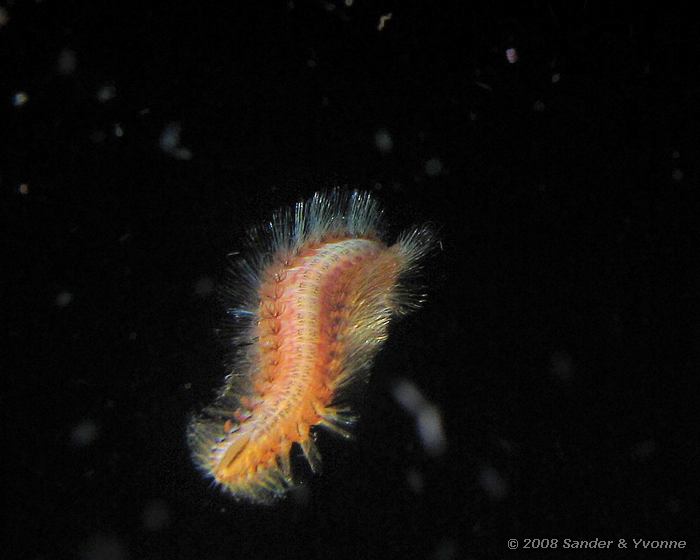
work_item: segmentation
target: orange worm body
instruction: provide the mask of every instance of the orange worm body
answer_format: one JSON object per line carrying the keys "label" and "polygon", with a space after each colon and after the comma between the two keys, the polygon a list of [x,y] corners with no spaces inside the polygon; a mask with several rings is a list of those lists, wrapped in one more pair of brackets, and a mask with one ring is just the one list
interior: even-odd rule
{"label": "orange worm body", "polygon": [[421,298],[410,285],[421,260],[434,244],[430,230],[423,227],[405,232],[392,247],[382,243],[379,231],[381,212],[369,194],[357,192],[348,194],[335,191],[329,195],[319,194],[289,211],[277,213],[265,231],[253,236],[267,248],[240,262],[232,291],[241,301],[231,312],[242,323],[233,343],[238,349],[232,364],[232,372],[213,404],[191,420],[188,436],[196,464],[213,480],[238,498],[265,503],[281,496],[294,484],[289,459],[292,446],[298,443],[314,472],[321,463],[315,444],[315,426],[324,427],[345,437],[355,418],[343,403],[348,388],[367,379],[372,360],[386,339],[390,318],[419,306]]}

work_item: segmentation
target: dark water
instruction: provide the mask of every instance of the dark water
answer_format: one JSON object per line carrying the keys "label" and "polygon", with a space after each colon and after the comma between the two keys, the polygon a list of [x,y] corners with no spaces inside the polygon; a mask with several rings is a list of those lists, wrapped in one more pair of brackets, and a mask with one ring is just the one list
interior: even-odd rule
{"label": "dark water", "polygon": [[[1,134],[0,170],[9,258],[4,261],[6,376],[2,399],[6,480],[5,525],[11,536],[3,557],[40,559],[423,558],[429,559],[565,557],[564,539],[626,539],[628,550],[569,553],[574,557],[638,554],[631,539],[686,540],[686,549],[664,552],[667,558],[698,558],[698,457],[697,384],[700,328],[697,267],[699,130],[698,23],[684,12],[531,2],[515,10],[487,2],[461,6],[357,2],[272,2],[260,8],[218,8],[193,4],[133,10],[119,3],[107,10],[81,2],[13,2],[0,9]],[[313,478],[297,463],[304,487],[273,508],[259,508],[236,503],[208,487],[191,465],[183,436],[188,414],[204,403],[223,376],[224,349],[214,333],[223,319],[215,288],[224,280],[228,253],[241,249],[245,228],[266,219],[273,209],[335,185],[371,189],[386,209],[391,235],[412,223],[434,222],[443,244],[425,272],[430,298],[424,309],[396,325],[373,370],[354,443],[320,434],[325,473]],[[430,453],[396,395],[396,383],[409,383],[438,411],[445,440],[444,453]],[[558,539],[555,552],[522,549],[527,538]]]}

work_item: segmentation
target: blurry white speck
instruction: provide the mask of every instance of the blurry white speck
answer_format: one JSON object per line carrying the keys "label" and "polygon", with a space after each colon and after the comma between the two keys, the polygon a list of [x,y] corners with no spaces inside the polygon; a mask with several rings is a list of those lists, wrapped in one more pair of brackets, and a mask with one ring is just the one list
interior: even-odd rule
{"label": "blurry white speck", "polygon": [[475,84],[479,87],[487,91],[493,91],[493,89],[490,85],[480,81],[475,81]]}
{"label": "blurry white speck", "polygon": [[353,5],[353,1],[355,0],[345,0],[345,2],[344,2],[346,7],[351,7]]}
{"label": "blurry white speck", "polygon": [[98,434],[98,428],[95,422],[91,420],[84,420],[72,429],[70,437],[71,444],[77,447],[84,447],[94,442]]}
{"label": "blurry white speck", "polygon": [[170,512],[167,503],[163,500],[158,499],[153,501],[146,505],[142,515],[143,526],[150,531],[155,531],[160,530],[168,526],[170,519]]}
{"label": "blurry white speck", "polygon": [[174,122],[166,125],[160,136],[159,144],[162,150],[166,152],[170,152],[176,149],[180,142],[181,124],[176,122]]}
{"label": "blurry white speck", "polygon": [[13,106],[18,107],[24,106],[28,102],[29,98],[28,94],[24,91],[20,91],[13,94],[11,99]]}
{"label": "blurry white speck", "polygon": [[62,291],[56,296],[55,303],[58,307],[64,307],[68,306],[71,302],[73,298],[73,294],[66,291]]}
{"label": "blurry white speck", "polygon": [[552,75],[551,80],[552,83],[557,83],[559,82],[561,77],[559,73],[556,73]]}
{"label": "blurry white speck", "polygon": [[419,494],[423,492],[424,486],[424,481],[422,475],[416,468],[412,467],[406,473],[406,480],[409,487],[414,493]]}
{"label": "blurry white speck", "polygon": [[519,57],[518,58],[518,53],[516,49],[514,48],[509,48],[505,51],[507,61],[511,64],[513,64],[517,62]]}
{"label": "blurry white speck", "polygon": [[323,96],[321,102],[322,100],[322,106],[324,107],[328,107],[330,102],[329,98],[327,96]]}
{"label": "blurry white speck", "polygon": [[427,402],[416,386],[411,382],[407,380],[400,380],[393,388],[393,395],[396,401],[409,413],[415,415],[419,413],[420,409],[427,405]]}
{"label": "blurry white speck", "polygon": [[191,159],[192,155],[191,151],[187,148],[180,145],[180,136],[182,128],[181,124],[178,122],[171,122],[165,126],[160,136],[159,143],[160,147],[163,151],[176,159],[185,160]]}
{"label": "blurry white speck", "polygon": [[472,121],[478,120],[477,119],[477,113],[473,111],[470,111],[469,115],[469,119]]}
{"label": "blurry white speck", "polygon": [[124,131],[120,123],[115,123],[114,128],[114,135],[119,138],[123,137],[124,133]]}
{"label": "blurry white speck", "polygon": [[81,558],[84,560],[127,560],[128,554],[125,544],[116,537],[98,534],[91,537],[81,547]]}
{"label": "blurry white speck", "polygon": [[508,494],[508,484],[500,474],[493,467],[483,467],[479,474],[479,483],[492,500],[501,500]]}
{"label": "blurry white speck", "polygon": [[313,68],[316,67],[317,63],[314,59],[308,59],[307,61],[307,65],[309,68]]}
{"label": "blurry white speck", "polygon": [[18,192],[21,194],[26,196],[29,192],[29,185],[26,183],[22,183],[19,185]]}
{"label": "blurry white speck", "polygon": [[545,104],[541,100],[537,100],[533,105],[533,110],[537,112],[543,112],[545,109]]}
{"label": "blurry white speck", "polygon": [[73,73],[76,69],[77,65],[77,57],[75,51],[66,48],[61,51],[58,57],[57,64],[57,70],[59,74],[65,75],[69,75]]}
{"label": "blurry white speck", "polygon": [[550,358],[550,370],[553,375],[564,381],[568,381],[573,377],[574,369],[573,360],[567,351],[555,351]]}
{"label": "blurry white speck", "polygon": [[446,439],[443,431],[441,414],[437,407],[430,405],[423,408],[419,413],[417,417],[417,428],[419,437],[427,453],[434,456],[440,455],[445,451],[446,443]]}
{"label": "blurry white speck", "polygon": [[195,284],[194,290],[196,295],[202,297],[206,296],[212,293],[214,289],[214,282],[211,278],[207,277],[202,277],[197,280]]}
{"label": "blurry white speck", "polygon": [[391,19],[393,15],[392,13],[388,13],[380,16],[377,28],[378,31],[382,31],[390,19]]}
{"label": "blurry white speck", "polygon": [[680,157],[680,153],[678,150],[674,150],[671,155],[672,159],[679,159]]}
{"label": "blurry white speck", "polygon": [[98,89],[97,94],[97,98],[102,104],[116,97],[116,87],[111,84],[105,84]]}
{"label": "blurry white speck", "polygon": [[674,168],[672,172],[672,179],[677,182],[679,182],[683,179],[684,175],[682,170],[678,168]]}
{"label": "blurry white speck", "polygon": [[9,15],[6,9],[2,7],[0,7],[0,27],[6,26],[10,19]]}
{"label": "blurry white speck", "polygon": [[435,456],[442,454],[445,450],[446,440],[443,428],[441,414],[438,408],[427,400],[413,383],[407,380],[400,380],[393,388],[393,395],[398,404],[415,419],[417,433],[423,447],[428,454]]}
{"label": "blurry white speck", "polygon": [[136,340],[137,336],[137,333],[133,331],[129,333],[128,339],[131,341]]}
{"label": "blurry white speck", "polygon": [[375,134],[375,144],[377,149],[382,153],[388,153],[392,151],[393,147],[393,140],[389,132],[385,129],[379,129]]}
{"label": "blurry white speck", "polygon": [[443,171],[443,166],[441,160],[437,158],[430,158],[425,164],[425,173],[429,176],[433,177],[438,175]]}

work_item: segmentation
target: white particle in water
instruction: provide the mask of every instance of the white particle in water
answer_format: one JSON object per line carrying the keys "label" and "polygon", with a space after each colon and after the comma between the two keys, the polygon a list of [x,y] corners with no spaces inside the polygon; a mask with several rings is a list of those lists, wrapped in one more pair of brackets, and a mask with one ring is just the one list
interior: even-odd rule
{"label": "white particle in water", "polygon": [[116,97],[116,87],[111,84],[105,84],[98,89],[97,94],[97,98],[102,104]]}
{"label": "white particle in water", "polygon": [[62,307],[62,308],[67,306],[72,302],[73,298],[73,294],[67,291],[62,291],[56,296],[55,303],[58,307]]}
{"label": "white particle in water", "polygon": [[19,92],[14,93],[11,98],[13,106],[18,107],[24,106],[29,100],[29,96],[26,92],[22,91],[17,91]]}
{"label": "white particle in water", "polygon": [[187,148],[180,145],[180,137],[182,129],[181,123],[177,122],[171,122],[166,125],[161,134],[159,140],[159,145],[162,151],[177,159],[184,160],[188,160],[192,158],[192,152]]}
{"label": "white particle in water", "polygon": [[379,129],[375,134],[375,145],[378,150],[382,153],[388,153],[392,151],[393,147],[393,140],[388,130],[384,129]]}
{"label": "white particle in water", "polygon": [[425,164],[425,173],[429,176],[433,177],[438,175],[443,171],[443,166],[441,160],[437,158],[430,158]]}
{"label": "white particle in water", "polygon": [[442,416],[438,407],[427,400],[412,382],[404,379],[395,384],[393,388],[393,396],[400,406],[416,420],[416,431],[423,447],[429,455],[436,456],[444,453],[447,444],[442,422]]}
{"label": "white particle in water", "polygon": [[84,420],[73,428],[70,436],[70,440],[73,445],[77,447],[84,447],[89,445],[96,440],[99,431],[95,422],[91,420]]}
{"label": "white particle in water", "polygon": [[444,452],[446,445],[446,440],[443,428],[441,414],[437,407],[433,405],[428,405],[423,408],[416,417],[418,434],[424,448],[428,454],[435,456],[440,455]]}
{"label": "white particle in water", "polygon": [[379,22],[377,28],[378,31],[382,31],[385,27],[389,20],[392,18],[393,14],[391,13],[387,13],[387,14],[380,16]]}

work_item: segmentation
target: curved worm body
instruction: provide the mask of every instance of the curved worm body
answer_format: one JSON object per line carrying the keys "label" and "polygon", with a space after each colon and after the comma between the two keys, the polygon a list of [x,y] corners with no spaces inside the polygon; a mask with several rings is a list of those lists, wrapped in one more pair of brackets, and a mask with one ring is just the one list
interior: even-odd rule
{"label": "curved worm body", "polygon": [[391,318],[418,307],[422,298],[409,286],[420,262],[435,242],[429,228],[416,228],[402,234],[394,245],[386,246],[379,234],[381,211],[367,192],[318,194],[290,210],[277,213],[267,227],[252,233],[252,254],[238,263],[229,291],[239,302],[230,312],[238,322],[238,334],[231,340],[237,349],[226,382],[212,405],[191,420],[187,436],[199,469],[236,497],[265,503],[283,495],[293,483],[289,457],[293,444],[298,444],[314,472],[320,465],[320,456],[315,445],[315,427],[323,427],[346,437],[355,418],[344,402],[350,389],[367,380],[371,363],[386,338]]}

